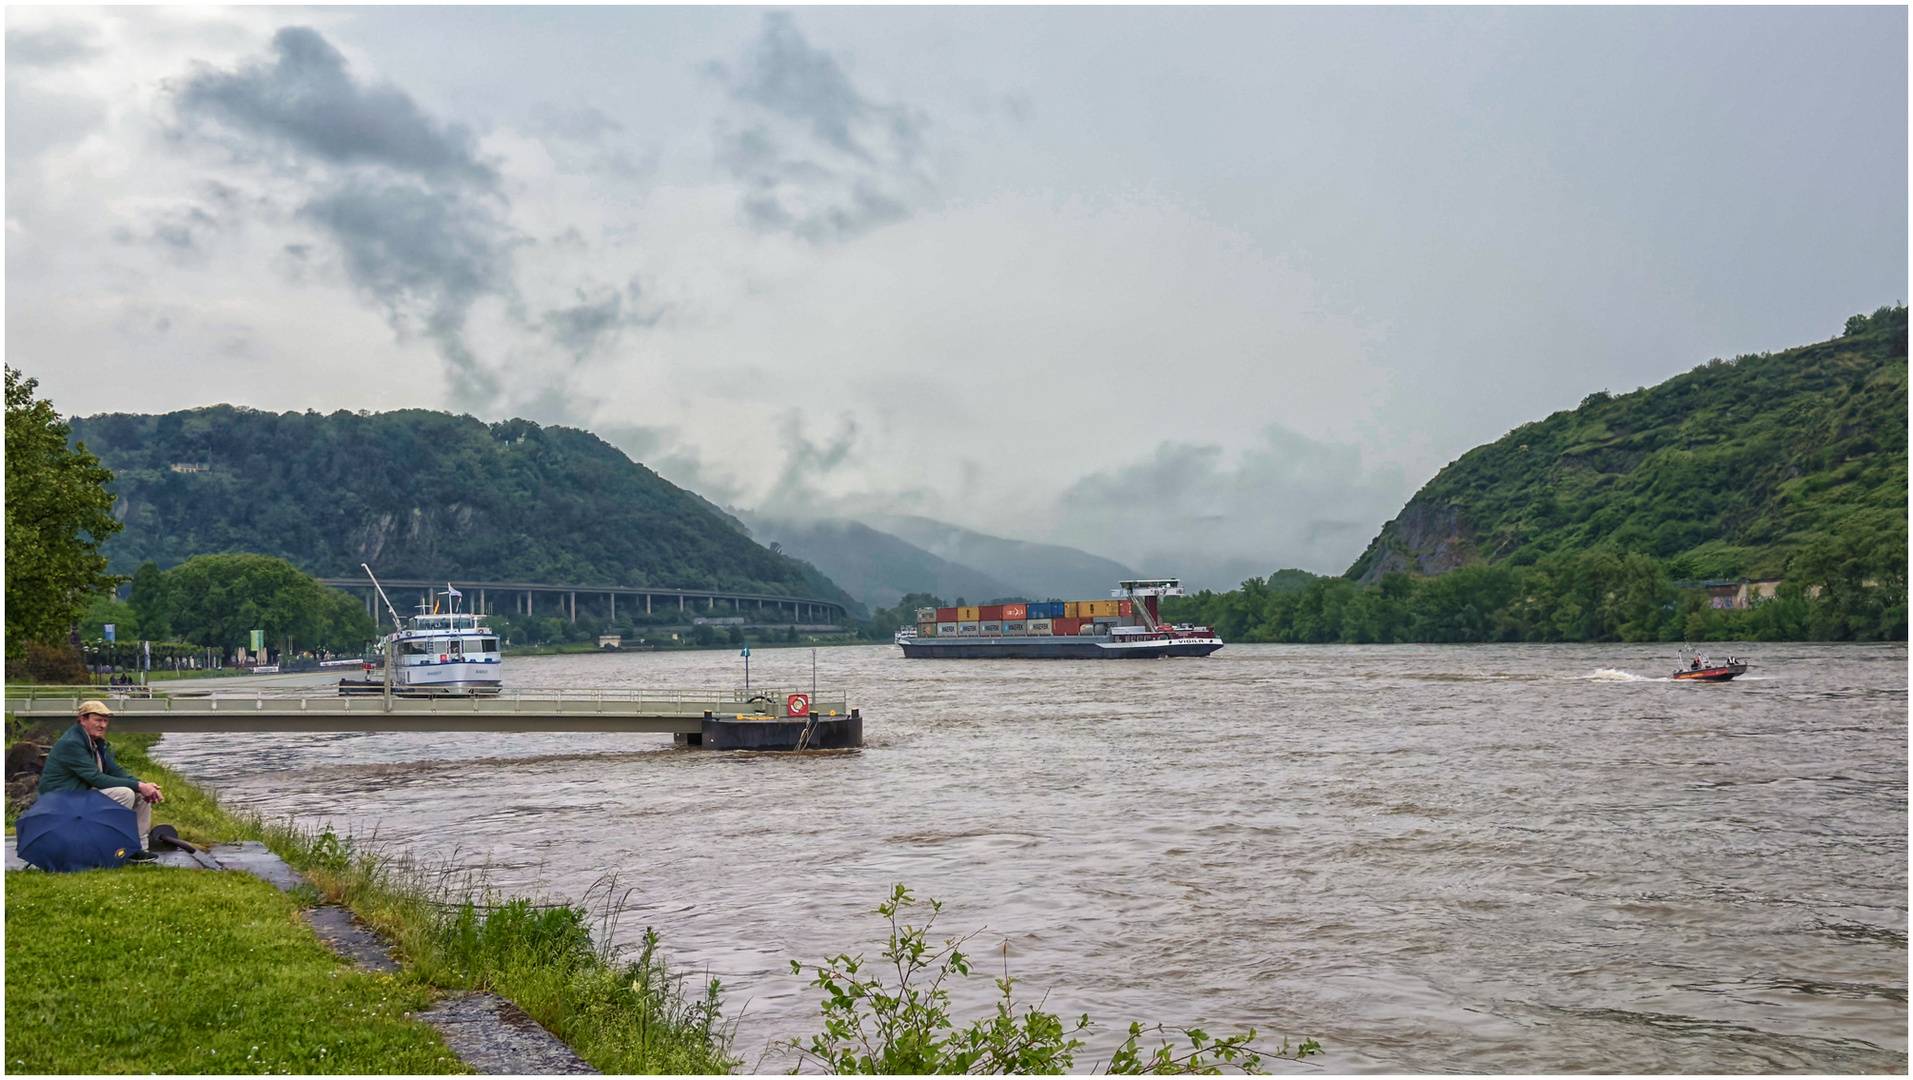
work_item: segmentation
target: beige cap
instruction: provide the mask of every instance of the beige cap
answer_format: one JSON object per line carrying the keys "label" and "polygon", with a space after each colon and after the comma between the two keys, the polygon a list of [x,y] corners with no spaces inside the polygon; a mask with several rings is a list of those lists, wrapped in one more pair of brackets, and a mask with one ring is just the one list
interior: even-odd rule
{"label": "beige cap", "polygon": [[83,716],[92,714],[110,717],[115,714],[102,702],[98,700],[87,700],[80,704],[77,711],[78,715]]}

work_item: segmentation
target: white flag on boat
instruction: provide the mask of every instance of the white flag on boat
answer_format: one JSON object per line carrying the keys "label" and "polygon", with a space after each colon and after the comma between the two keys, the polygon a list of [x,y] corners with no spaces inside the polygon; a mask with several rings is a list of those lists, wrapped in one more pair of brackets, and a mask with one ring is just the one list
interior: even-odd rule
{"label": "white flag on boat", "polygon": [[447,587],[447,591],[450,596],[458,597],[462,597],[462,593],[458,590],[448,583]]}

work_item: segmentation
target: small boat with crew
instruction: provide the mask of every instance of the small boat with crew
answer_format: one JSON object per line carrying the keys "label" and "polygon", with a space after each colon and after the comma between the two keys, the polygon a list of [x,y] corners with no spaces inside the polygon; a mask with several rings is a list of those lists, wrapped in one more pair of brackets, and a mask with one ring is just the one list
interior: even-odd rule
{"label": "small boat with crew", "polygon": [[[445,610],[440,612],[440,592],[432,590],[409,619],[400,618],[374,577],[373,581],[399,629],[380,639],[381,668],[388,667],[392,693],[405,696],[497,694],[502,687],[502,657],[499,638],[478,613],[459,610],[463,594],[448,583],[443,594]],[[340,680],[341,695],[382,694],[386,689],[385,675],[373,681],[374,660],[365,662],[366,678],[360,681]]]}
{"label": "small boat with crew", "polygon": [[1717,663],[1696,652],[1670,676],[1673,680],[1687,681],[1726,682],[1744,673],[1750,668],[1744,659],[1728,656],[1724,663]]}

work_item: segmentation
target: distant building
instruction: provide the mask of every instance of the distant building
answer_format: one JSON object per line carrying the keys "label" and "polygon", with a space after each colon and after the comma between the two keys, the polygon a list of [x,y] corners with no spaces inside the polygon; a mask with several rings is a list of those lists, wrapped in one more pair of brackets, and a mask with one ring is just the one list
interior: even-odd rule
{"label": "distant building", "polygon": [[598,639],[598,644],[601,649],[621,649],[621,634],[601,634]]}
{"label": "distant building", "polygon": [[210,465],[203,463],[177,462],[170,465],[171,472],[180,473],[197,473],[209,471]]}

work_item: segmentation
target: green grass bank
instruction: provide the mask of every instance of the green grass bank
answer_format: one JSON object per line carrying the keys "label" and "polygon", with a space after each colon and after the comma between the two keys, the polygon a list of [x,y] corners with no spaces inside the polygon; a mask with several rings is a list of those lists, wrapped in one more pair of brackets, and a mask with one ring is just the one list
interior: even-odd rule
{"label": "green grass bank", "polygon": [[[487,895],[477,880],[340,838],[228,812],[212,796],[148,756],[157,735],[121,735],[112,739],[119,760],[134,774],[161,784],[168,796],[156,816],[200,844],[259,839],[302,873],[313,887],[287,895],[244,873],[148,867],[67,875],[10,874],[7,881],[7,1063],[16,1072],[227,1072],[398,1073],[466,1071],[430,1028],[402,1016],[453,990],[489,990],[517,1004],[604,1073],[723,1073],[733,1067],[715,981],[694,992],[664,964],[656,935],[647,932],[635,957],[600,946],[615,931],[616,886],[601,889],[598,918],[582,907]],[[322,900],[344,904],[394,943],[404,970],[388,977],[358,972],[322,945],[299,917],[299,908]]]}

